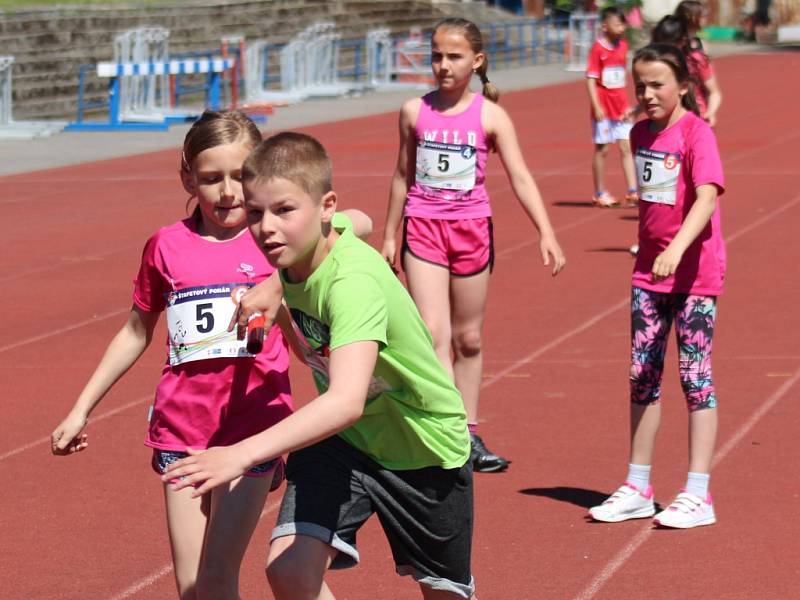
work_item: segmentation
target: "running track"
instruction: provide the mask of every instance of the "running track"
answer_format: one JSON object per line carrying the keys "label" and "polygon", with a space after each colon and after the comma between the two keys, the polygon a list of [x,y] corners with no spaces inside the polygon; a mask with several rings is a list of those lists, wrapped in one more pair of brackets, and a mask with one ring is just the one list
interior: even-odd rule
{"label": "running track", "polygon": [[[720,303],[715,367],[722,422],[713,478],[719,524],[685,532],[653,530],[643,521],[613,525],[585,523],[584,513],[621,483],[626,464],[629,246],[634,240],[635,221],[630,210],[603,211],[591,209],[587,109],[582,82],[508,94],[501,100],[516,122],[521,143],[545,198],[570,264],[554,281],[538,263],[536,237],[512,196],[496,156],[489,164],[498,256],[486,328],[486,368],[481,430],[494,448],[515,461],[507,474],[476,476],[476,525],[473,563],[480,599],[616,599],[642,595],[654,599],[683,597],[784,599],[797,596],[800,521],[797,517],[800,352],[797,347],[800,313],[791,303],[798,295],[800,204],[796,107],[800,53],[729,56],[715,61],[726,98],[718,131],[729,191],[723,198],[723,221],[731,258],[726,293]],[[174,597],[160,486],[149,468],[149,452],[142,444],[148,405],[163,358],[163,329],[146,355],[100,406],[89,429],[91,448],[77,457],[50,457],[47,436],[70,406],[129,307],[131,286],[143,242],[157,227],[182,217],[185,197],[177,184],[178,150],[0,178],[6,240],[0,263],[2,327],[0,335],[3,399],[0,471],[3,492],[0,502],[0,599],[134,599]],[[376,221],[373,243],[378,244],[397,138],[394,113],[311,127],[334,157],[336,187],[344,205],[365,209]],[[359,536],[363,562],[359,569],[331,574],[330,582],[339,599],[416,598],[416,586],[394,575],[387,548],[374,521]],[[683,483],[686,461],[686,418],[671,346],[666,373],[665,414],[653,471],[658,501],[669,501]],[[270,497],[242,570],[242,598],[270,597],[261,568],[280,492]],[[295,367],[295,392],[300,403],[311,395],[310,377]],[[623,189],[616,158],[612,158],[612,190]]]}

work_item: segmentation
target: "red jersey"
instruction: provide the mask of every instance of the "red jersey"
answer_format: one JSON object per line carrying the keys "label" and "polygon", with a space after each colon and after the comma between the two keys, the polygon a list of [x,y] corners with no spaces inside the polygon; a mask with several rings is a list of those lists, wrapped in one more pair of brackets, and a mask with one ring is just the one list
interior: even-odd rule
{"label": "red jersey", "polygon": [[614,120],[622,120],[629,106],[626,85],[627,76],[626,72],[628,47],[627,41],[621,38],[616,46],[602,36],[593,44],[588,57],[586,76],[597,80],[597,93],[600,104],[607,118]]}

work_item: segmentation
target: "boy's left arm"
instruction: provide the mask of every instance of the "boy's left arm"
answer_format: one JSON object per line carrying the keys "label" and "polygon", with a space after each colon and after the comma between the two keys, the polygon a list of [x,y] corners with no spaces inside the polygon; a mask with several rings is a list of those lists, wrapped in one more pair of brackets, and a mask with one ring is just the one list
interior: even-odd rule
{"label": "boy's left arm", "polygon": [[368,389],[374,370],[378,354],[378,341],[358,341],[335,348],[330,354],[330,381],[328,390],[288,417],[262,432],[229,447],[214,447],[205,451],[186,449],[190,456],[171,465],[161,480],[167,482],[172,481],[176,490],[195,485],[192,497],[198,497],[210,490],[239,477],[252,466],[270,459],[313,444],[345,429],[357,421],[362,415]]}

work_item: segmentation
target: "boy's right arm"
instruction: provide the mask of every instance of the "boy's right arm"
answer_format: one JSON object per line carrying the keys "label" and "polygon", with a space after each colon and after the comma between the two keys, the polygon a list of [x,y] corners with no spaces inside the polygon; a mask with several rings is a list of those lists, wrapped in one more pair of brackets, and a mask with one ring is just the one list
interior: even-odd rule
{"label": "boy's right arm", "polygon": [[330,381],[328,390],[292,414],[266,430],[231,446],[215,447],[202,451],[186,448],[190,456],[171,464],[163,478],[164,481],[172,481],[176,491],[194,484],[193,497],[198,497],[212,489],[240,476],[253,465],[264,461],[313,444],[345,429],[357,421],[363,413],[366,397],[378,355],[378,343],[374,341],[358,341],[338,347],[331,351],[329,367]]}
{"label": "boy's right arm", "polygon": [[396,169],[392,179],[381,253],[384,258],[390,265],[395,266],[397,254],[396,234],[401,221],[409,185],[408,169],[410,165],[414,165],[416,154],[414,127],[421,103],[421,99],[415,99],[405,103],[400,113],[399,124],[399,148]]}
{"label": "boy's right arm", "polygon": [[587,77],[586,80],[588,92],[594,117],[596,121],[603,121],[606,117],[599,100],[599,96],[597,90],[597,79],[593,77]]}
{"label": "boy's right arm", "polygon": [[88,445],[86,434],[81,434],[93,409],[119,378],[133,365],[149,344],[160,314],[156,312],[147,312],[134,305],[125,324],[112,340],[96,369],[83,389],[69,414],[55,429],[51,435],[51,452],[56,455],[68,455],[85,449]]}

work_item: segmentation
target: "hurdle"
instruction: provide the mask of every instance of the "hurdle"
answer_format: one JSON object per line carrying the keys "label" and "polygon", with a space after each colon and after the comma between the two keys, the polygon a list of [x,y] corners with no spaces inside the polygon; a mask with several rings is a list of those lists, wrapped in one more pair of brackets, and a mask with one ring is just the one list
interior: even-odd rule
{"label": "hurdle", "polygon": [[566,51],[568,58],[567,71],[579,72],[586,70],[589,52],[599,32],[599,21],[597,13],[572,13],[569,18],[568,25],[568,37]]}
{"label": "hurdle", "polygon": [[62,130],[66,126],[66,122],[58,121],[14,121],[12,113],[12,71],[14,60],[14,56],[0,56],[0,139],[10,139],[23,140],[49,136]]}
{"label": "hurdle", "polygon": [[412,31],[408,38],[395,41],[388,28],[369,30],[366,37],[368,76],[369,85],[377,90],[410,89],[429,89],[433,86],[430,59],[430,42],[423,39],[420,31]]}
{"label": "hurdle", "polygon": [[135,63],[125,63],[103,62],[97,64],[97,76],[101,78],[109,78],[108,90],[109,100],[109,118],[107,122],[86,122],[81,119],[66,126],[66,130],[74,131],[166,130],[171,123],[188,121],[196,118],[196,114],[186,116],[162,114],[159,120],[139,121],[127,120],[121,109],[121,89],[125,79],[146,76],[163,76],[202,73],[210,74],[211,78],[205,105],[211,109],[218,110],[221,104],[221,73],[233,68],[235,61],[231,59],[214,58],[194,60],[174,60],[165,62]]}

